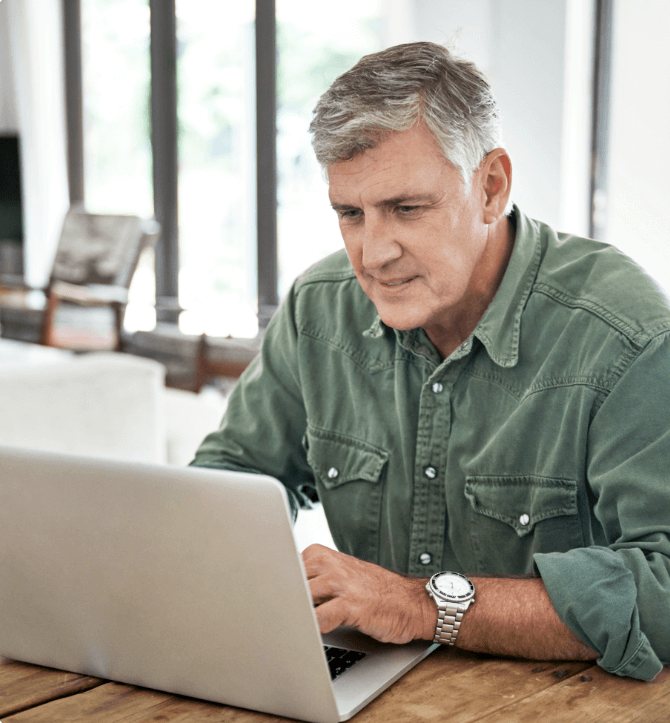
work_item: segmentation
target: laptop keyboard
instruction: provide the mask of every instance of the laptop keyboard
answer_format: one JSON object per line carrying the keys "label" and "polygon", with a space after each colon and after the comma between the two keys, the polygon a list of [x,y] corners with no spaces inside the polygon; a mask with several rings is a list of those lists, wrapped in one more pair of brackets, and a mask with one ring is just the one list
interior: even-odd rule
{"label": "laptop keyboard", "polygon": [[337,647],[324,645],[324,649],[329,667],[332,681],[333,680],[350,668],[358,661],[365,657],[365,653],[344,649]]}

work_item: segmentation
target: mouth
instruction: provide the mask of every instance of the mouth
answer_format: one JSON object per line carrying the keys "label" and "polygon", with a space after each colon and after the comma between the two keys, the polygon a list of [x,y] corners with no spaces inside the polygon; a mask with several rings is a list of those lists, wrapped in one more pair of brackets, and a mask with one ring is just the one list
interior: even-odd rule
{"label": "mouth", "polygon": [[378,278],[378,283],[383,286],[389,288],[397,287],[408,283],[416,277],[406,277],[408,278],[396,279],[385,281]]}

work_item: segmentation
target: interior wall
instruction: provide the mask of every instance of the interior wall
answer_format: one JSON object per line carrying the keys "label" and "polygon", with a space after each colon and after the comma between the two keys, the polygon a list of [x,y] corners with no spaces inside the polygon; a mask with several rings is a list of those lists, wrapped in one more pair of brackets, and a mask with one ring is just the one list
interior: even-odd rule
{"label": "interior wall", "polygon": [[0,3],[0,134],[5,135],[16,133],[18,129],[18,122],[16,108],[14,83],[9,45],[9,32],[8,3]]}
{"label": "interior wall", "polygon": [[13,126],[20,138],[23,189],[24,239],[24,266],[26,283],[36,286],[43,286],[48,278],[63,220],[69,204],[66,158],[66,140],[61,8],[60,0],[21,0],[21,2],[0,2],[0,33],[4,32],[6,41],[0,49],[0,60],[2,109],[0,113],[6,126]]}
{"label": "interior wall", "polygon": [[[589,182],[594,0],[404,0],[412,11],[412,22],[407,22],[404,37],[396,31],[394,41],[425,40],[446,44],[459,54],[476,63],[489,79],[501,109],[505,145],[511,155],[513,166],[512,200],[527,214],[546,222],[559,229],[581,234],[588,233]],[[393,0],[392,8],[401,1]]]}
{"label": "interior wall", "polygon": [[424,40],[446,45],[454,50],[460,55],[475,63],[487,76],[493,84],[496,64],[493,57],[495,40],[494,36],[496,25],[494,14],[497,0],[411,0],[414,10],[414,29],[417,40]]}
{"label": "interior wall", "polygon": [[504,125],[505,141],[512,158],[516,181],[512,189],[512,198],[525,213],[556,226],[560,225],[560,182],[564,87],[565,3],[554,0],[534,0],[527,2],[516,0],[499,0],[495,5],[494,21],[496,28],[494,46],[495,68],[492,76],[495,91],[501,107]]}
{"label": "interior wall", "polygon": [[614,5],[609,158],[608,162],[607,223],[607,240],[623,250],[647,269],[670,294],[670,231],[666,219],[670,190],[670,177],[667,172],[670,162],[670,145],[667,140],[670,123],[670,46],[667,40],[670,35],[670,4],[665,0],[617,0]]}

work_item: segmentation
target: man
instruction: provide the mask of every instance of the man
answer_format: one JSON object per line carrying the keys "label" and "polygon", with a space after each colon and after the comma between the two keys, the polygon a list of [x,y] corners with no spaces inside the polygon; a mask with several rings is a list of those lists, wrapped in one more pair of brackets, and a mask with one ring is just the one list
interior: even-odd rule
{"label": "man", "polygon": [[316,155],[328,173],[330,201],[338,217],[346,251],[330,257],[299,278],[267,330],[260,357],[249,367],[233,394],[221,428],[204,441],[193,464],[271,474],[286,485],[294,512],[318,492],[339,552],[312,545],[303,557],[322,632],[347,623],[381,640],[400,643],[417,638],[453,643],[470,650],[538,659],[595,659],[609,672],[651,680],[670,659],[670,485],[667,474],[670,445],[670,310],[652,282],[629,260],[605,244],[560,234],[514,210],[506,215],[511,186],[511,161],[502,144],[497,108],[489,86],[476,68],[431,43],[414,43],[367,56],[335,82],[319,101],[311,127]]}

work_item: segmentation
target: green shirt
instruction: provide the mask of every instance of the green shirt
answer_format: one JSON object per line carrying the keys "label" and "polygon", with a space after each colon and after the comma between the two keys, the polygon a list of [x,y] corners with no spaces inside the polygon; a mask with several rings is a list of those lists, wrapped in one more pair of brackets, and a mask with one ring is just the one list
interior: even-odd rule
{"label": "green shirt", "polygon": [[193,465],[268,473],[285,484],[295,513],[317,491],[339,550],[395,571],[426,577],[439,570],[503,574],[540,573],[559,616],[582,641],[602,654],[598,662],[608,672],[651,680],[670,659],[670,313],[665,297],[632,261],[606,244],[562,234],[515,211],[516,237],[513,254],[498,292],[469,339],[443,361],[423,330],[398,331],[385,326],[359,285],[344,252],[336,253],[298,279],[268,328],[259,357],[248,368],[233,393],[220,430],[204,439]]}

